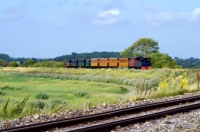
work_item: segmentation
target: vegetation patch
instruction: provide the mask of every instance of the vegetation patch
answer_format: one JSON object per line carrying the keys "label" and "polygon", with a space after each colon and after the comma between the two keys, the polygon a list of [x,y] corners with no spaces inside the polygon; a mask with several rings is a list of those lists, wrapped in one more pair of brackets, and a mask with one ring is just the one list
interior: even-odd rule
{"label": "vegetation patch", "polygon": [[35,96],[35,99],[49,99],[49,94],[43,92],[39,92],[41,93],[37,93]]}
{"label": "vegetation patch", "polygon": [[35,100],[37,101],[30,102],[30,105],[32,109],[37,109],[41,110],[45,107],[46,103],[45,102],[40,100]]}
{"label": "vegetation patch", "polygon": [[9,86],[5,86],[0,88],[3,90],[14,90],[16,88]]}
{"label": "vegetation patch", "polygon": [[89,93],[85,91],[79,91],[75,93],[74,96],[79,97],[89,97]]}
{"label": "vegetation patch", "polygon": [[[200,78],[197,69],[166,69],[138,70],[125,68],[111,69],[86,69],[78,68],[76,69],[72,68],[68,69],[64,68],[6,68],[0,69],[0,111],[2,119],[8,119],[26,116],[37,113],[52,113],[68,109],[86,109],[105,103],[110,104],[152,98],[158,98],[172,96],[189,92],[193,92],[197,91]],[[30,97],[27,100],[26,97]]]}
{"label": "vegetation patch", "polygon": [[3,96],[7,94],[3,91],[1,90],[0,90],[0,96]]}

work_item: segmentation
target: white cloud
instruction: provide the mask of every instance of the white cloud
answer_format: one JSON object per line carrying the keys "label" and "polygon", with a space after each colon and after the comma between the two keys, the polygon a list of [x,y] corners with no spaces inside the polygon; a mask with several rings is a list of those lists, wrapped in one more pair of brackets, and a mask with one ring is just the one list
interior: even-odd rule
{"label": "white cloud", "polygon": [[118,16],[122,13],[117,9],[111,9],[113,10],[103,11],[105,12],[100,12],[98,13],[98,17],[107,17]]}
{"label": "white cloud", "polygon": [[174,22],[182,22],[180,23],[187,22],[195,22],[199,20],[200,20],[200,7],[199,7],[195,9],[191,12],[179,12],[175,13],[169,12],[162,12],[164,11],[153,13],[149,12],[144,14],[143,19],[145,21],[150,25],[158,26],[163,25],[167,23]]}
{"label": "white cloud", "polygon": [[198,20],[200,17],[200,7],[198,8],[197,8],[191,13],[192,17],[191,15],[191,20],[194,21]]}
{"label": "white cloud", "polygon": [[120,10],[118,9],[113,9],[109,10],[100,12],[97,14],[97,18],[94,20],[94,24],[97,25],[109,25],[114,24],[120,21],[121,19],[122,21],[122,16]]}

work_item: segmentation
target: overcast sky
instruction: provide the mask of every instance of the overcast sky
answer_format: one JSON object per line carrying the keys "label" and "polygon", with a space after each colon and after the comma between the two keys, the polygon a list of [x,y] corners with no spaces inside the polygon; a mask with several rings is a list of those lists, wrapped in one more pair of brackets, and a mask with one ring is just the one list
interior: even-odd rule
{"label": "overcast sky", "polygon": [[200,58],[200,0],[0,0],[0,53],[8,54],[12,57],[24,57],[47,58],[52,58],[63,55],[70,54],[73,52],[80,53],[87,53],[95,51],[117,51],[119,52],[130,46],[140,38],[151,38],[159,42],[160,52],[168,54],[173,57],[187,58],[191,57]]}

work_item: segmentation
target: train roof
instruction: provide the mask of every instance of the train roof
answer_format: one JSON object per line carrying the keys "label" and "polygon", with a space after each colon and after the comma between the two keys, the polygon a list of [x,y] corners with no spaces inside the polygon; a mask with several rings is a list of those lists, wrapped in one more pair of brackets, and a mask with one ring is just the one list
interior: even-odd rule
{"label": "train roof", "polygon": [[129,58],[140,59],[149,59],[151,58],[141,57],[131,57]]}

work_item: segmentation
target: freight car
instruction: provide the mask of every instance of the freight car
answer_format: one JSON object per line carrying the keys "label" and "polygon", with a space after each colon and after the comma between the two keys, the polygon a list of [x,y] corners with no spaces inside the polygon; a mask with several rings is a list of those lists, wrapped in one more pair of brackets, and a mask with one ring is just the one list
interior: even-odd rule
{"label": "freight car", "polygon": [[80,67],[85,68],[114,68],[123,67],[139,69],[151,69],[151,63],[150,58],[138,57],[132,57],[130,58],[100,58],[82,59],[68,59],[66,62],[66,67],[69,68],[76,68]]}

